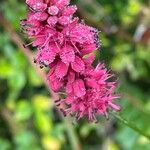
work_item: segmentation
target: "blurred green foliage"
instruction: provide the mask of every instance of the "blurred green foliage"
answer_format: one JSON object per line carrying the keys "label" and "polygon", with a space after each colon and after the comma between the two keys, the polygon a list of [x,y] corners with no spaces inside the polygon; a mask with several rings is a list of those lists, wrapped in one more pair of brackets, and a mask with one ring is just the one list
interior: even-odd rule
{"label": "blurred green foliage", "polygon": [[[88,24],[96,27],[103,32],[100,33],[101,47],[101,51],[97,51],[97,61],[102,60],[106,62],[108,67],[116,73],[119,84],[118,92],[121,92],[122,98],[118,101],[122,107],[122,110],[119,115],[135,125],[140,129],[141,134],[130,128],[115,118],[111,116],[108,121],[101,119],[99,124],[90,124],[85,121],[81,121],[78,125],[69,126],[59,115],[53,104],[52,100],[48,91],[43,84],[42,80],[36,73],[25,56],[19,48],[16,43],[12,42],[10,34],[6,31],[4,27],[0,25],[0,150],[57,150],[62,149],[66,150],[75,149],[73,144],[80,140],[80,149],[91,150],[97,150],[101,149],[108,150],[150,150],[150,140],[143,135],[150,135],[150,56],[150,0],[113,0],[113,2],[108,0],[73,0],[70,2],[77,4],[79,8],[77,14],[83,18]],[[0,13],[9,23],[18,35],[20,35],[25,42],[27,40],[25,36],[21,31],[19,23],[20,19],[25,18],[27,12],[25,2],[24,0],[2,0],[0,3]],[[73,120],[69,120],[70,124]],[[75,129],[75,135],[73,132]]]}

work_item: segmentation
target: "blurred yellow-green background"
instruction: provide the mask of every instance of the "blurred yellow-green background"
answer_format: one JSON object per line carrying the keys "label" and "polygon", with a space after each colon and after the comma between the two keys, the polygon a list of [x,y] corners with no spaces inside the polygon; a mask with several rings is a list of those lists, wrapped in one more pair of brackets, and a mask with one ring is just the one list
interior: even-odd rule
{"label": "blurred yellow-green background", "polygon": [[116,74],[118,82],[118,91],[122,96],[118,102],[122,107],[121,113],[113,115],[111,113],[108,121],[101,116],[98,124],[88,123],[85,119],[76,124],[73,124],[73,118],[66,119],[61,116],[53,104],[53,99],[43,80],[43,75],[32,63],[32,50],[29,51],[22,48],[22,44],[30,41],[22,31],[20,25],[20,19],[25,18],[27,11],[25,0],[1,0],[0,3],[0,150],[87,150],[150,150],[150,62],[150,0],[71,0],[71,4],[76,4],[78,7],[77,15],[81,17],[87,24],[95,27],[102,31],[100,34],[101,45],[101,50],[97,52],[97,61],[104,61],[107,65]]}

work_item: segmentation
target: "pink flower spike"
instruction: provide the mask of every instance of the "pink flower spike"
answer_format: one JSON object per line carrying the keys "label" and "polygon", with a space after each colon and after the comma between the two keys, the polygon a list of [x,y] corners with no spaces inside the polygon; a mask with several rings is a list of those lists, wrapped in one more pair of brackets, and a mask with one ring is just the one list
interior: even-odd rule
{"label": "pink flower spike", "polygon": [[27,19],[23,19],[21,22],[22,27],[27,34],[29,38],[33,40],[31,43],[26,45],[27,46],[31,45],[38,48],[35,57],[34,62],[38,64],[40,68],[47,67],[48,72],[47,77],[48,84],[53,91],[58,93],[62,92],[65,94],[56,101],[56,106],[60,108],[61,112],[65,115],[74,115],[77,121],[78,120],[84,117],[88,118],[90,122],[97,121],[96,116],[101,115],[107,116],[110,108],[116,111],[120,111],[120,106],[113,102],[120,97],[115,93],[116,86],[116,82],[110,80],[113,76],[105,67],[104,63],[99,63],[96,67],[92,66],[96,56],[95,51],[100,47],[99,38],[99,31],[96,29],[85,24],[80,21],[78,17],[73,16],[78,7],[69,5],[71,0],[26,0],[26,3],[29,9],[29,12],[27,16]]}

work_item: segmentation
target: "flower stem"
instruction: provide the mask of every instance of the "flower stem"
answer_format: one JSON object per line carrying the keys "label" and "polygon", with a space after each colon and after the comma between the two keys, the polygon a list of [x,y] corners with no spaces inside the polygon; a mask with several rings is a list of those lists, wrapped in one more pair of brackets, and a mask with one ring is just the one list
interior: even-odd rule
{"label": "flower stem", "polygon": [[138,127],[132,122],[125,119],[121,116],[118,114],[114,112],[110,112],[112,115],[113,116],[117,119],[122,123],[135,131],[141,135],[145,136],[146,138],[150,139],[150,135],[144,132],[143,131],[143,130]]}

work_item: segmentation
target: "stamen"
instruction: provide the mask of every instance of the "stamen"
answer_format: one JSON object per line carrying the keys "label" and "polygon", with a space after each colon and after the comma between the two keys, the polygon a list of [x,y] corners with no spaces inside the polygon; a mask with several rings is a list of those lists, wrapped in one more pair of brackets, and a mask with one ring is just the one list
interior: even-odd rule
{"label": "stamen", "polygon": [[31,11],[36,12],[38,12],[31,7],[31,6],[27,4],[27,5]]}
{"label": "stamen", "polygon": [[56,45],[59,50],[60,51],[61,51],[60,47],[59,47],[57,42],[54,40],[54,41]]}
{"label": "stamen", "polygon": [[71,41],[70,39],[71,43],[79,54],[81,54],[81,53],[74,43],[73,44],[72,39]]}
{"label": "stamen", "polygon": [[50,39],[50,34],[49,34],[46,40],[42,46],[40,47],[45,47],[46,45],[46,43],[47,45]]}
{"label": "stamen", "polygon": [[36,35],[36,38],[46,37],[46,35]]}

